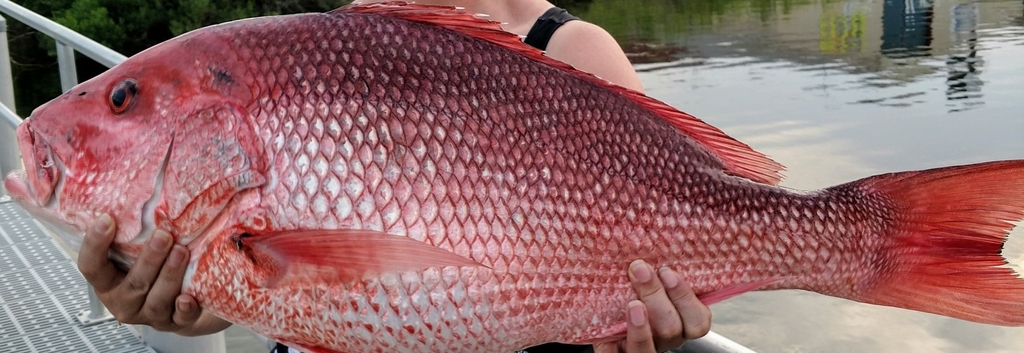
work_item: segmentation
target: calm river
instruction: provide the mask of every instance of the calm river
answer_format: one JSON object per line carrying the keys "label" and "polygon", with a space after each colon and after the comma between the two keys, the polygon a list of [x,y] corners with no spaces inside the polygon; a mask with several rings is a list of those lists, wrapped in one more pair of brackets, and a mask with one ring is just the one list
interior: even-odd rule
{"label": "calm river", "polygon": [[[1021,1],[894,0],[882,1],[617,0],[595,1],[575,8],[575,13],[610,30],[631,52],[649,94],[703,119],[787,166],[785,186],[802,189],[816,189],[879,173],[1024,157],[1024,5]],[[778,291],[747,294],[714,306],[714,331],[761,352],[1024,352],[1024,329],[990,326],[898,309],[861,304],[800,291]],[[1014,232],[1004,255],[1018,265],[1024,262],[1024,232]]]}

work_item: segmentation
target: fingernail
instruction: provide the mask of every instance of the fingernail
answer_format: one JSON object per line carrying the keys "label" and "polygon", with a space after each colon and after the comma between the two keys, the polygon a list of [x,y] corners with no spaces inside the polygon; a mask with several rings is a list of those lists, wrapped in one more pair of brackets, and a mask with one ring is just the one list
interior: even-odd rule
{"label": "fingernail", "polygon": [[642,283],[649,282],[652,278],[652,272],[650,267],[647,263],[642,260],[636,260],[630,264],[630,269],[635,279]]}
{"label": "fingernail", "polygon": [[152,238],[149,243],[151,248],[155,250],[164,250],[169,243],[169,234],[161,231],[158,231],[153,234]]}
{"label": "fingernail", "polygon": [[185,298],[183,297],[179,297],[176,301],[176,305],[178,310],[181,311],[190,311],[192,308],[191,302]]}
{"label": "fingernail", "polygon": [[665,288],[670,289],[674,288],[679,285],[679,276],[669,269],[667,268],[663,268],[659,270],[659,276]]}
{"label": "fingernail", "polygon": [[172,249],[171,253],[168,260],[168,265],[172,267],[179,267],[184,261],[186,252],[184,247],[179,245],[175,245]]}
{"label": "fingernail", "polygon": [[643,326],[647,320],[645,316],[644,308],[642,303],[638,301],[633,301],[628,304],[628,314],[630,323],[635,326]]}
{"label": "fingernail", "polygon": [[94,229],[98,232],[106,232],[111,226],[112,220],[108,214],[104,214],[97,218],[94,224]]}

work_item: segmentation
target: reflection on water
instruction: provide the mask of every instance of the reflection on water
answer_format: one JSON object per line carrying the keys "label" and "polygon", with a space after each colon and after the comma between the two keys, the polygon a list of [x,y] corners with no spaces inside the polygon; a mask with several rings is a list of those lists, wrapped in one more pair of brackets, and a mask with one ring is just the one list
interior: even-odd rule
{"label": "reflection on water", "polygon": [[[696,60],[720,57],[743,57],[755,61],[781,60],[800,65],[828,64],[846,73],[866,74],[855,83],[893,94],[864,97],[849,103],[913,108],[916,104],[933,104],[938,101],[920,97],[940,89],[947,94],[942,105],[950,112],[969,110],[984,103],[982,74],[986,47],[979,46],[978,37],[997,37],[1009,43],[1021,43],[1020,27],[1024,21],[1019,2],[1005,0],[985,2],[918,0],[861,1],[803,0],[654,0],[637,3],[630,0],[577,1],[575,12],[607,28],[622,42],[635,63],[646,63],[683,61],[688,65]],[[925,87],[914,84],[932,80],[938,74],[947,78],[940,86]],[[905,88],[897,91],[884,89],[892,86]],[[827,90],[841,87],[819,87]]]}
{"label": "reflection on water", "polygon": [[865,16],[864,12],[854,12],[852,4],[845,4],[841,13],[837,12],[833,13],[823,13],[821,17],[820,26],[820,35],[819,48],[822,54],[841,54],[849,52],[858,52],[862,50],[863,39],[865,27]]}
{"label": "reflection on water", "polygon": [[[1019,0],[791,0],[593,0],[573,10],[582,17],[606,27],[636,55],[645,58],[635,64],[650,95],[704,119],[787,166],[786,187],[816,189],[878,173],[1024,157],[1024,55],[1024,4]],[[714,306],[714,330],[762,352],[1024,352],[1024,329],[995,327],[898,309],[861,304],[800,291],[750,293]],[[1003,255],[1018,265],[1024,263],[1024,230],[1016,230]]]}
{"label": "reflection on water", "polygon": [[928,56],[932,40],[933,0],[884,0],[882,21],[883,29],[881,49],[881,54],[892,57]]}
{"label": "reflection on water", "polygon": [[[952,106],[951,111],[963,110],[982,103],[981,87],[984,83],[979,77],[983,64],[983,60],[978,54],[977,44],[978,40],[977,29],[979,13],[976,5],[972,3],[954,5],[952,11],[951,40],[954,44],[946,63],[948,74],[946,82],[948,88],[946,92],[947,98]],[[965,101],[962,105],[951,104],[958,101]]]}

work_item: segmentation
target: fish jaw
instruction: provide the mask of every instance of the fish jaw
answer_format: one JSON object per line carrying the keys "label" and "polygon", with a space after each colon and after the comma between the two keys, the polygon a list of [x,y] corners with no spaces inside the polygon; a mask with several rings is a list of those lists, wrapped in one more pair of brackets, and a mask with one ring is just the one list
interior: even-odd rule
{"label": "fish jaw", "polygon": [[57,183],[56,190],[46,203],[39,203],[36,197],[34,198],[29,185],[31,181],[25,171],[15,170],[6,177],[4,185],[14,201],[24,208],[30,214],[59,236],[74,250],[78,251],[81,247],[83,230],[61,218],[55,210],[59,207],[59,194],[63,179]]}
{"label": "fish jaw", "polygon": [[63,172],[54,160],[53,151],[48,142],[32,130],[32,123],[26,122],[18,127],[16,132],[18,148],[22,151],[22,161],[25,165],[26,171],[17,175],[11,174],[5,182],[5,186],[10,192],[15,201],[27,208],[46,208],[50,206],[51,198]]}
{"label": "fish jaw", "polygon": [[41,136],[32,130],[32,124],[27,121],[18,127],[17,134],[19,147],[22,152],[23,163],[26,169],[13,171],[5,178],[4,186],[15,202],[57,234],[73,249],[77,251],[81,246],[84,229],[60,216],[61,196],[65,183],[66,166],[54,152],[49,143]]}
{"label": "fish jaw", "polygon": [[26,177],[30,175],[35,176],[27,179],[27,187],[22,194],[12,194],[16,197],[31,199],[38,207],[44,207],[48,205],[54,195],[54,190],[63,173],[57,166],[51,146],[44,138],[33,131],[31,123],[27,122],[19,126],[17,130],[17,135],[19,147],[22,152],[22,157],[26,170]]}
{"label": "fish jaw", "polygon": [[[75,211],[73,206],[68,208],[61,200],[66,197],[75,199],[75,195],[65,196],[67,188],[73,193],[81,192],[82,187],[66,187],[69,181],[77,185],[86,184],[73,175],[42,134],[32,131],[33,120],[29,119],[18,128],[19,147],[22,152],[25,169],[12,172],[5,179],[5,187],[9,192],[13,200],[49,229],[58,235],[75,251],[79,251],[89,222],[98,217],[98,211],[92,212]],[[161,199],[162,181],[167,159],[165,155],[158,171],[150,198],[142,205],[141,226],[138,236],[133,239],[136,244],[140,244],[151,236],[155,227],[155,204]],[[139,250],[132,244],[114,244],[122,250],[134,248],[126,253],[116,254],[115,258],[128,267],[133,262]]]}

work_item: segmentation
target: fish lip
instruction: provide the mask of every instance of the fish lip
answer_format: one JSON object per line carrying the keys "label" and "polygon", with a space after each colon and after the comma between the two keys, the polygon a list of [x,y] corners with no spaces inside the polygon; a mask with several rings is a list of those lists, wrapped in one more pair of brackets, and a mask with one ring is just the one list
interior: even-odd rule
{"label": "fish lip", "polygon": [[[34,203],[36,207],[47,208],[56,202],[56,191],[59,183],[63,178],[63,164],[54,153],[51,145],[38,132],[34,131],[27,120],[23,125],[19,127],[17,133],[25,171],[24,175],[25,179],[24,186],[18,185],[19,181],[11,179],[15,190],[12,196]],[[18,178],[12,173],[12,177]]]}
{"label": "fish lip", "polygon": [[6,176],[4,183],[4,187],[8,194],[16,201],[22,201],[30,198],[31,194],[28,183],[28,178],[25,170],[14,170]]}
{"label": "fish lip", "polygon": [[60,213],[61,207],[61,195],[65,187],[67,167],[41,135],[31,129],[29,118],[17,130],[17,136],[25,170],[15,170],[5,178],[4,185],[11,198],[20,205],[37,220],[63,239],[75,252],[81,248],[83,230],[68,222]]}

